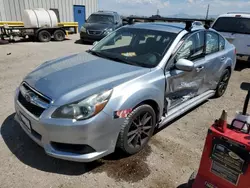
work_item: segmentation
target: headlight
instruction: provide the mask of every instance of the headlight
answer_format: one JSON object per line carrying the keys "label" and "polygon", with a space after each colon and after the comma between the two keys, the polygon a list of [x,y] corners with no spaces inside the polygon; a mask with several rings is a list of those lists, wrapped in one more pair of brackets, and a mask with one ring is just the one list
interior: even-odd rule
{"label": "headlight", "polygon": [[55,110],[51,117],[54,118],[72,119],[77,120],[82,120],[87,119],[94,116],[100,112],[106,105],[111,95],[112,91],[113,90],[107,90],[109,91],[105,91],[98,94],[95,94],[80,101],[70,104],[62,106]]}
{"label": "headlight", "polygon": [[86,29],[83,25],[81,28],[81,32],[86,32]]}
{"label": "headlight", "polygon": [[113,30],[114,29],[110,28],[105,30],[105,34],[108,34],[112,32]]}

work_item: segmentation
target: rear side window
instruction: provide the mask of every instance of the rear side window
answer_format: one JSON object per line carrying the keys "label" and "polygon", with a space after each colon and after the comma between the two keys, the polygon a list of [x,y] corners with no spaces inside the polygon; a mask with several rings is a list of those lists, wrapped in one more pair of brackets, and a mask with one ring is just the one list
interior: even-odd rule
{"label": "rear side window", "polygon": [[206,54],[209,54],[214,53],[219,51],[219,35],[217,33],[209,31],[207,31],[206,34]]}
{"label": "rear side window", "polygon": [[225,39],[221,36],[219,34],[219,51],[226,49],[225,48]]}
{"label": "rear side window", "polygon": [[244,34],[250,34],[250,18],[234,17],[220,17],[222,18],[218,18],[216,22],[214,23],[213,28],[214,29],[221,32],[239,33]]}

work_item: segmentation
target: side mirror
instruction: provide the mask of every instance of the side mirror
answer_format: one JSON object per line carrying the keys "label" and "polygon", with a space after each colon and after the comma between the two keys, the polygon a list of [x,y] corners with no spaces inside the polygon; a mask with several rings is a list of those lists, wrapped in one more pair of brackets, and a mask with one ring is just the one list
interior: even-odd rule
{"label": "side mirror", "polygon": [[95,46],[98,42],[99,41],[96,41],[92,44]]}
{"label": "side mirror", "polygon": [[179,59],[176,64],[177,65],[175,65],[177,69],[190,72],[194,69],[194,63],[191,61],[184,59]]}

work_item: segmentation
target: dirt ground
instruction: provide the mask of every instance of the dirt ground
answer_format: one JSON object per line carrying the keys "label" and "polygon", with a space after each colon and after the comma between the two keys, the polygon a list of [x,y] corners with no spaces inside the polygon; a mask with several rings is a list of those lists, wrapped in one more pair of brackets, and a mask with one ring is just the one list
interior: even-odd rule
{"label": "dirt ground", "polygon": [[237,70],[233,74],[229,87],[225,95],[221,98],[208,101],[180,118],[155,135],[150,142],[148,147],[140,153],[134,156],[127,158],[121,158],[118,154],[109,156],[95,162],[86,164],[70,162],[52,158],[46,155],[41,147],[37,145],[27,136],[13,119],[14,115],[13,96],[16,88],[26,74],[45,61],[55,58],[86,50],[91,46],[79,44],[77,41],[79,35],[72,35],[70,40],[62,42],[37,43],[29,42],[22,42],[0,46],[0,99],[1,103],[0,114],[0,123],[1,127],[0,142],[0,188],[10,188],[14,187],[27,188],[35,187],[40,188],[64,188],[121,187],[125,188],[129,187],[152,188],[178,188],[185,187],[184,185],[193,171],[198,168],[205,137],[209,126],[213,123],[214,119],[220,116],[222,109],[227,109],[230,118],[234,117],[235,111],[242,109],[244,98],[246,93],[239,89],[240,83],[244,81],[250,81],[250,63],[238,62]]}

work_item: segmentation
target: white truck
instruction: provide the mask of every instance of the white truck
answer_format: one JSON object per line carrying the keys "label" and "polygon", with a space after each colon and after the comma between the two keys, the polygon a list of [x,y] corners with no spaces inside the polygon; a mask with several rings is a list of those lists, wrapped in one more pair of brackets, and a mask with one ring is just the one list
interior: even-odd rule
{"label": "white truck", "polygon": [[245,12],[229,12],[229,13],[221,15],[216,19],[212,25],[212,28],[216,30],[222,34],[229,42],[233,44],[236,48],[237,57],[242,59],[243,60],[249,60],[250,54],[250,11],[249,13]]}

